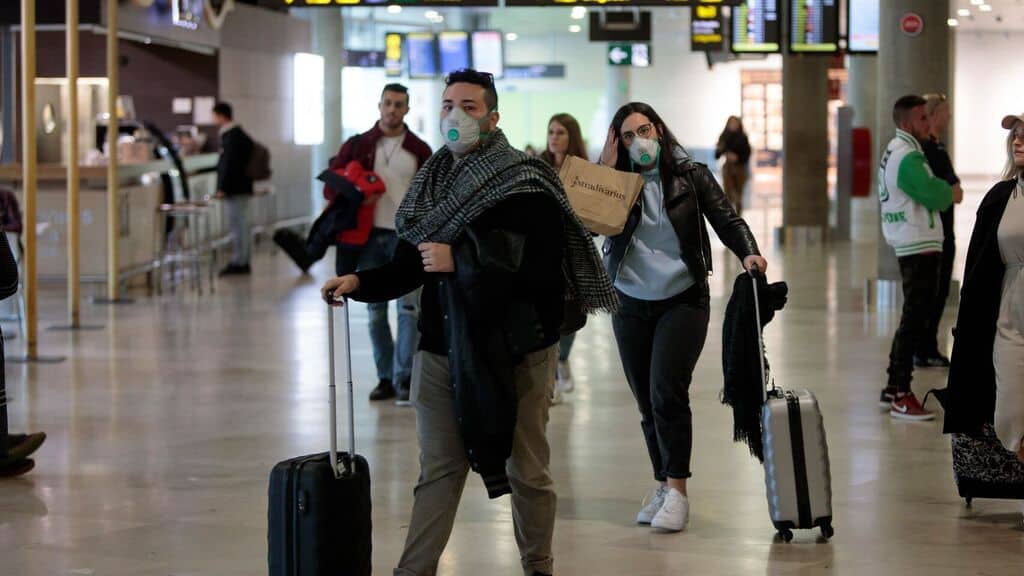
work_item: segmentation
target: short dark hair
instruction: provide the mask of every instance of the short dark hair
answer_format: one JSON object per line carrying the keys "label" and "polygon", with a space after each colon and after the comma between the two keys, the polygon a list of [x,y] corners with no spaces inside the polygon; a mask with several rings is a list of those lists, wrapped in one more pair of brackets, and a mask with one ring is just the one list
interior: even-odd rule
{"label": "short dark hair", "polygon": [[408,88],[402,84],[398,83],[388,83],[383,89],[381,95],[382,100],[383,98],[383,94],[387,92],[391,92],[403,94],[406,96],[406,101],[408,104],[409,98]]}
{"label": "short dark hair", "polygon": [[913,94],[906,95],[898,99],[894,105],[893,112],[893,120],[896,125],[902,124],[908,117],[911,110],[926,105],[927,101],[919,95]]}
{"label": "short dark hair", "polygon": [[213,112],[229,120],[233,120],[233,111],[232,107],[228,102],[220,101],[215,104],[213,108]]}
{"label": "short dark hair", "polygon": [[493,74],[486,72],[481,72],[474,69],[465,68],[451,72],[445,79],[445,84],[446,88],[456,83],[468,83],[482,87],[485,91],[484,100],[489,112],[498,110],[498,97],[495,86]]}

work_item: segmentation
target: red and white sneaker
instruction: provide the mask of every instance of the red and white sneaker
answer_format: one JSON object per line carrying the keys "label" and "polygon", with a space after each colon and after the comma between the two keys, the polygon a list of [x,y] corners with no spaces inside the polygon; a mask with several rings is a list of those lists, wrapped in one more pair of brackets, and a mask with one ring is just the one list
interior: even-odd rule
{"label": "red and white sneaker", "polygon": [[926,421],[934,419],[935,415],[924,408],[913,393],[906,393],[902,394],[897,394],[892,402],[890,410],[890,415],[892,418],[912,421]]}

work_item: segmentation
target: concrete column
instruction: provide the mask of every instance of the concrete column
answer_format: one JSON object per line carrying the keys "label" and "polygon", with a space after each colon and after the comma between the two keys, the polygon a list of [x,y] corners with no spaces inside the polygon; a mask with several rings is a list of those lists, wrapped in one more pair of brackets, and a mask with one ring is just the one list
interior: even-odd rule
{"label": "concrete column", "polygon": [[609,65],[608,69],[606,93],[607,109],[607,118],[605,124],[610,124],[614,115],[620,107],[632,101],[631,90],[631,68],[622,66],[613,66]]}
{"label": "concrete column", "polygon": [[[895,127],[892,118],[892,106],[902,95],[935,92],[950,93],[952,82],[952,34],[947,24],[950,3],[931,0],[893,0],[880,3],[880,44],[877,68],[877,134],[878,150],[883,150],[895,133]],[[879,228],[878,279],[883,280],[900,280],[897,261],[891,248],[886,244]],[[911,11],[922,17],[924,25],[919,36],[910,36],[901,31],[901,19]]]}
{"label": "concrete column", "polygon": [[[324,87],[324,141],[313,149],[312,162],[312,170],[314,175],[326,168],[330,160],[340,148],[342,135],[342,91],[341,87],[342,65],[342,52],[344,45],[344,30],[341,10],[326,10],[318,9],[311,20],[313,33],[312,46],[313,53],[322,56],[325,64]],[[319,183],[314,180],[312,195],[314,212],[318,212],[322,200]]]}
{"label": "concrete column", "polygon": [[829,207],[827,173],[829,148],[828,133],[828,75],[829,59],[818,56],[784,56],[783,71],[783,106],[784,124],[783,147],[783,216],[784,242],[798,232],[810,238],[819,238],[828,224]]}
{"label": "concrete column", "polygon": [[854,127],[865,127],[871,129],[874,137],[878,116],[878,56],[852,55],[848,57],[848,94],[849,104],[854,110]]}

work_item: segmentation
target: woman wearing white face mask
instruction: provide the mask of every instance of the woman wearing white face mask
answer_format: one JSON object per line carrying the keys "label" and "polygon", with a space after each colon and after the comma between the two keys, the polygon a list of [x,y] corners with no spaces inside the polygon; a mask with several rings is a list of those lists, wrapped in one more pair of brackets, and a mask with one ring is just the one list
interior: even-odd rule
{"label": "woman wearing white face mask", "polygon": [[619,170],[641,173],[645,179],[642,196],[630,215],[622,234],[607,239],[603,248],[605,264],[619,294],[621,309],[613,316],[613,326],[624,370],[642,416],[642,429],[658,485],[638,515],[637,522],[663,531],[682,531],[688,523],[689,509],[686,483],[691,474],[692,420],[688,391],[695,365],[704,345],[709,319],[708,277],[712,267],[710,244],[704,220],[709,220],[719,237],[743,262],[745,268],[758,267],[763,273],[767,266],[746,223],[737,214],[707,167],[692,161],[652,107],[638,102],[622,107],[614,117],[600,161]]}

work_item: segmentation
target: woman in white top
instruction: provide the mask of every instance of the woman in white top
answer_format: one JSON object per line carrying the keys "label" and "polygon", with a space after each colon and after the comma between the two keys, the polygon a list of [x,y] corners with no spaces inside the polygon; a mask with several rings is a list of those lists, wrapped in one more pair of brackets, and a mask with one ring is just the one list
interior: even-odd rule
{"label": "woman in white top", "polygon": [[948,387],[943,404],[946,409],[944,432],[976,434],[987,424],[991,423],[1000,442],[1024,462],[1024,180],[1024,115],[1003,118],[1002,127],[1010,131],[1007,140],[1007,164],[1003,179],[990,190],[980,205],[967,259]]}

